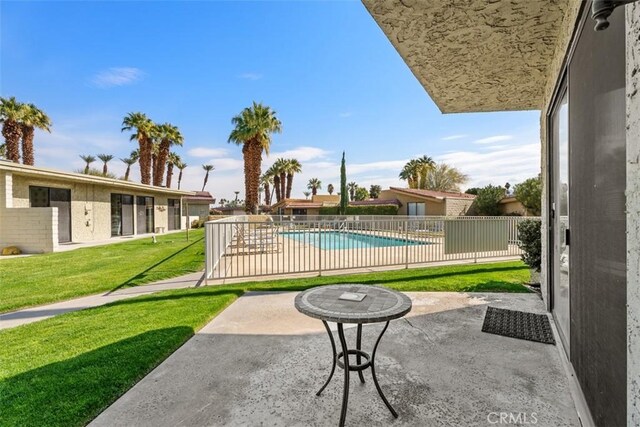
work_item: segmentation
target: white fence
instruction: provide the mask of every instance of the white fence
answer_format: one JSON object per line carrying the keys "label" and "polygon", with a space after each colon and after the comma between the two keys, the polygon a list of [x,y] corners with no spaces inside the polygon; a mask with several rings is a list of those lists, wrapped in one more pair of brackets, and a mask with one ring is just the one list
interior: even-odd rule
{"label": "white fence", "polygon": [[291,274],[380,267],[430,263],[434,262],[516,257],[522,253],[518,246],[517,227],[518,223],[533,217],[503,217],[361,216],[238,216],[205,223],[206,279],[236,278],[282,274]]}

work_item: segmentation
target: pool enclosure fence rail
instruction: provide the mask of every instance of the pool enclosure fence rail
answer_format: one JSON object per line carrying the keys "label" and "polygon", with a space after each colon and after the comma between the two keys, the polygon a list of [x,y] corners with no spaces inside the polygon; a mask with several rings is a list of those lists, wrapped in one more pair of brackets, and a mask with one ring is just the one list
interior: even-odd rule
{"label": "pool enclosure fence rail", "polygon": [[476,261],[487,258],[516,258],[522,253],[518,246],[517,226],[521,221],[538,217],[492,217],[464,216],[448,217],[424,216],[272,216],[252,216],[242,215],[205,222],[205,276],[206,280],[303,273],[321,273],[325,271],[357,269],[393,266],[406,266],[451,261]]}

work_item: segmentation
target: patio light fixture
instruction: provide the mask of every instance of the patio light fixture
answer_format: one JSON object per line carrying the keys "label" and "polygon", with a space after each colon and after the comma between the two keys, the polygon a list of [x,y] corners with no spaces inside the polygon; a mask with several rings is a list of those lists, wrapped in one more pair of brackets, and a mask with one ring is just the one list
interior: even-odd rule
{"label": "patio light fixture", "polygon": [[595,31],[601,31],[607,29],[609,26],[608,18],[616,7],[625,5],[633,2],[638,0],[593,0],[592,5],[592,19],[596,20],[595,28],[594,26]]}

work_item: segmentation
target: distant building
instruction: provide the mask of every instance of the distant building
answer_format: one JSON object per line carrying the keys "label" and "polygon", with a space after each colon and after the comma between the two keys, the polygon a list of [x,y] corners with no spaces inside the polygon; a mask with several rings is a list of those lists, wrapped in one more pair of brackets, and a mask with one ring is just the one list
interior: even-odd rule
{"label": "distant building", "polygon": [[26,253],[52,252],[57,250],[59,244],[104,240],[114,237],[151,233],[163,233],[167,231],[181,229],[181,199],[185,196],[191,196],[192,192],[162,188],[123,180],[35,167],[0,160],[0,247],[16,246]]}
{"label": "distant building", "polygon": [[182,223],[185,228],[186,224],[190,224],[195,220],[205,220],[208,218],[210,211],[210,206],[215,203],[215,197],[214,199],[208,191],[197,191],[192,195],[183,197],[183,219]]}
{"label": "distant building", "polygon": [[391,187],[387,190],[380,191],[380,199],[387,199],[398,200],[401,205],[397,215],[420,216],[428,215],[441,216],[458,216],[467,214],[476,196],[470,194],[435,191],[429,190]]}
{"label": "distant building", "polygon": [[524,205],[513,196],[508,196],[501,199],[498,203],[498,208],[502,215],[514,215],[529,216],[533,216],[524,206]]}

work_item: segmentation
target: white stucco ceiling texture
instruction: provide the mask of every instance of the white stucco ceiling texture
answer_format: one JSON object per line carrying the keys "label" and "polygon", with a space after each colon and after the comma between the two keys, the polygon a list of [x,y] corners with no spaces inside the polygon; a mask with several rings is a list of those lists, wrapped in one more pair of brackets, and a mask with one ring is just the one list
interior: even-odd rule
{"label": "white stucco ceiling texture", "polygon": [[569,0],[442,0],[438,1],[420,0],[362,0],[365,6],[442,112],[446,113],[463,112],[522,110],[541,108],[548,68],[553,59],[557,39],[560,32]]}

